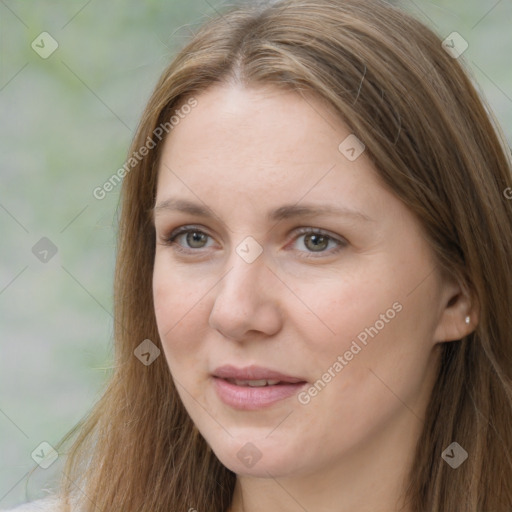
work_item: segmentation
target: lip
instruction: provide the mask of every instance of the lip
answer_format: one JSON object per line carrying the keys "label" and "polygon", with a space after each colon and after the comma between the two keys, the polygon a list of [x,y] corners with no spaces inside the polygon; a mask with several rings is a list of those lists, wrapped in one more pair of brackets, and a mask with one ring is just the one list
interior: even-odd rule
{"label": "lip", "polygon": [[[255,410],[268,407],[275,403],[297,394],[308,382],[303,378],[286,375],[280,372],[259,366],[250,366],[243,368],[239,368],[229,365],[218,367],[212,374],[213,384],[220,399],[227,405],[240,410]],[[227,379],[244,380],[277,380],[281,382],[275,385],[260,387],[240,386],[228,381]]]}
{"label": "lip", "polygon": [[294,384],[300,382],[306,382],[305,378],[294,376],[290,376],[264,367],[253,365],[242,368],[238,368],[232,365],[225,365],[218,368],[212,372],[213,376],[223,379],[250,380],[278,380],[282,382]]}

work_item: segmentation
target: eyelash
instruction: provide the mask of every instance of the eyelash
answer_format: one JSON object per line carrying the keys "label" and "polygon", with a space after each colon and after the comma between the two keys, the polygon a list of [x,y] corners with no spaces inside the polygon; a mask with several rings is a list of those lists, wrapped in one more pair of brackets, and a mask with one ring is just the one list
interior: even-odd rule
{"label": "eyelash", "polygon": [[[325,254],[331,255],[336,254],[347,246],[347,242],[342,239],[339,239],[320,229],[303,227],[296,230],[296,236],[293,240],[294,243],[301,235],[314,234],[326,237],[329,241],[333,241],[338,244],[337,247],[329,251],[327,250],[316,253],[312,251],[302,251],[298,250],[302,257],[307,258],[317,258]],[[175,241],[180,235],[192,232],[203,234],[210,238],[212,238],[209,234],[194,226],[183,226],[172,231],[169,235],[162,238],[162,245],[173,246],[176,251],[186,254],[194,254],[202,250],[204,248],[192,249],[187,249],[175,242]],[[319,253],[319,256],[314,255]]]}

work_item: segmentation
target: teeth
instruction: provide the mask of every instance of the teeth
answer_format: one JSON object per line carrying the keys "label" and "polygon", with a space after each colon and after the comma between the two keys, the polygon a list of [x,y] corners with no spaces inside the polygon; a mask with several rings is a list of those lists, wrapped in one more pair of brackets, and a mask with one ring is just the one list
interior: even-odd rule
{"label": "teeth", "polygon": [[270,386],[278,384],[280,382],[277,380],[267,380],[263,379],[259,380],[238,380],[234,379],[233,381],[236,385],[240,386],[259,387]]}

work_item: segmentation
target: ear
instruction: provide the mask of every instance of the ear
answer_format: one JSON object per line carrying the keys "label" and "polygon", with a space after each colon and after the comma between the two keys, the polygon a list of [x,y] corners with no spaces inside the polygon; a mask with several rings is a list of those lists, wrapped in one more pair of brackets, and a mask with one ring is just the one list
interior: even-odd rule
{"label": "ear", "polygon": [[459,340],[470,334],[474,331],[479,321],[479,305],[475,294],[470,292],[467,286],[453,280],[453,278],[444,280],[441,296],[440,313],[438,324],[434,333],[434,342],[443,342]]}

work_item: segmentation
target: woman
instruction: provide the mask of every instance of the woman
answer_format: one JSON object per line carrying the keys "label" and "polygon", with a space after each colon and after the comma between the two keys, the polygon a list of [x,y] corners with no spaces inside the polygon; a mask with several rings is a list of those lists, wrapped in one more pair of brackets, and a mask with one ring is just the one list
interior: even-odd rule
{"label": "woman", "polygon": [[510,156],[484,105],[455,56],[429,29],[386,3],[375,0],[285,0],[268,7],[238,7],[208,22],[162,75],[147,106],[131,148],[123,185],[115,289],[116,366],[109,387],[92,414],[81,424],[64,473],[60,502],[38,504],[46,510],[79,510],[252,512],[257,510],[318,511],[506,511],[512,509],[511,304],[512,209],[505,192],[512,183]]}

